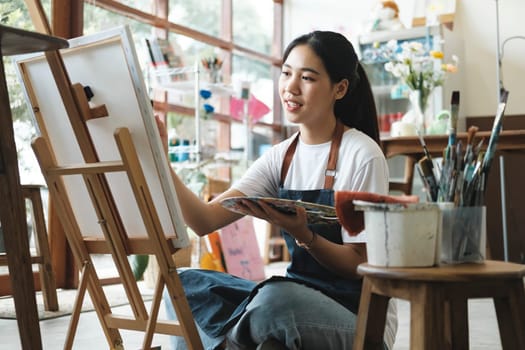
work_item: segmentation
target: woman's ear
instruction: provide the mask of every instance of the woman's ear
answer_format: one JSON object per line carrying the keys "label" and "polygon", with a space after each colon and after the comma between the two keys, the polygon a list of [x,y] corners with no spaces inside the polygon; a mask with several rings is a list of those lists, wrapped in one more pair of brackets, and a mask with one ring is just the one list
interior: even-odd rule
{"label": "woman's ear", "polygon": [[336,84],[335,93],[336,100],[338,100],[344,97],[348,91],[349,83],[348,79],[342,79],[341,81]]}

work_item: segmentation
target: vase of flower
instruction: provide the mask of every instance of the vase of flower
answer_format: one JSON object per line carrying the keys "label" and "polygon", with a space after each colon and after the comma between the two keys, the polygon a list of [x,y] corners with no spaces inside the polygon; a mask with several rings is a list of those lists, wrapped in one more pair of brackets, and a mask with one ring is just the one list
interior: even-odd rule
{"label": "vase of flower", "polygon": [[429,126],[433,123],[434,115],[430,101],[432,91],[428,92],[423,92],[420,90],[410,90],[409,97],[411,108],[413,114],[412,118],[413,122],[416,126],[416,128],[420,133],[425,134]]}
{"label": "vase of flower", "polygon": [[431,95],[435,88],[443,85],[447,73],[453,73],[457,71],[458,59],[455,55],[452,58],[453,63],[443,63],[444,54],[440,51],[430,50],[419,41],[405,42],[398,44],[396,40],[391,40],[385,46],[383,56],[386,62],[384,67],[386,71],[391,73],[394,77],[399,78],[400,83],[407,87],[410,92],[409,96],[413,112],[420,114],[417,116],[419,129],[424,133],[425,127],[432,123],[433,115],[431,100]]}

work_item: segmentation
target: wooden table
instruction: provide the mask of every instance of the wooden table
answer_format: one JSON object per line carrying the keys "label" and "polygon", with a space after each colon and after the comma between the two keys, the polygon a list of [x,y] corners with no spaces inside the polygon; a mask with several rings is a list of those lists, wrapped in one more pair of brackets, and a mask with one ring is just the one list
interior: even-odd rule
{"label": "wooden table", "polygon": [[[387,136],[381,138],[381,143],[384,154],[388,158],[398,155],[405,155],[411,157],[421,158],[423,155],[423,150],[418,136],[394,137]],[[525,130],[505,130],[500,133],[497,150],[504,151],[525,151]],[[448,135],[428,135],[423,138],[429,151],[433,156],[442,156],[444,149],[448,142]],[[481,131],[476,133],[476,138],[485,138],[484,147],[485,150],[490,137],[491,132],[487,131]],[[467,136],[467,132],[457,133],[457,139],[462,141],[463,145],[466,145]]]}
{"label": "wooden table", "polygon": [[488,261],[478,264],[464,264],[425,268],[396,268],[378,267],[362,263],[357,270],[364,277],[353,350],[362,350],[383,349],[383,337],[388,301],[392,297],[410,301],[410,349],[417,350],[469,349],[468,298],[492,298],[495,306],[501,340],[504,350],[525,349],[525,296],[524,287],[525,265],[496,261]]}
{"label": "wooden table", "polygon": [[[11,281],[13,288],[13,295],[20,337],[23,349],[37,350],[42,348],[38,316],[35,295],[27,230],[25,203],[23,198],[19,175],[16,148],[7,85],[5,79],[3,60],[0,64],[0,197],[2,201],[0,208],[0,220],[4,234],[4,239]],[[63,39],[0,25],[0,56],[20,54],[41,51],[54,50],[68,46],[68,42]]]}

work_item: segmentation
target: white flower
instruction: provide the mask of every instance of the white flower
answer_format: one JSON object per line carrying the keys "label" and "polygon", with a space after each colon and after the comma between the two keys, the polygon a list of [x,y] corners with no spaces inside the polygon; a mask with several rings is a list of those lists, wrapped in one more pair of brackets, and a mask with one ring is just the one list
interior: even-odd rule
{"label": "white flower", "polygon": [[398,45],[395,40],[391,40],[385,46],[383,53],[384,57],[387,61],[384,66],[385,70],[389,72],[394,76],[398,78],[412,90],[420,90],[421,105],[425,107],[428,97],[434,88],[443,84],[446,72],[451,73],[457,71],[457,65],[458,59],[455,55],[452,57],[453,63],[441,63],[443,55],[441,51],[428,51],[421,41],[406,41]]}

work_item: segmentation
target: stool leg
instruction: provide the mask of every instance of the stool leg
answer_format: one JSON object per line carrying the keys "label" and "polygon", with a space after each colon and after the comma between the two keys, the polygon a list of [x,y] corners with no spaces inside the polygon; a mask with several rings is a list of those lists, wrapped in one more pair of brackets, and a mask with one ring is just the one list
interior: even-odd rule
{"label": "stool leg", "polygon": [[383,349],[383,338],[385,327],[387,308],[390,297],[376,294],[373,293],[373,287],[376,283],[379,290],[384,290],[384,285],[388,283],[380,280],[373,279],[369,277],[365,277],[363,283],[362,292],[359,307],[357,322],[356,333],[354,339],[353,350],[368,350]]}
{"label": "stool leg", "polygon": [[51,262],[51,257],[47,234],[42,201],[40,192],[40,188],[36,187],[23,188],[24,196],[29,199],[31,203],[32,219],[34,226],[35,239],[37,252],[37,255],[41,257],[41,264],[39,264],[39,272],[45,311],[58,311],[58,303],[55,278]]}
{"label": "stool leg", "polygon": [[519,349],[525,349],[525,293],[522,278],[508,281],[509,295],[505,297],[495,297],[494,300],[502,345],[504,350]]}
{"label": "stool leg", "polygon": [[445,324],[445,334],[447,341],[449,347],[456,350],[469,349],[468,309],[468,303],[466,299],[462,298],[453,298],[446,301],[445,316],[444,324]]}
{"label": "stool leg", "polygon": [[429,284],[414,283],[409,286],[411,296],[410,343],[410,349],[417,350],[421,349],[430,350],[441,350],[446,349],[444,338],[444,321],[443,312],[444,302],[442,290],[435,285]]}

